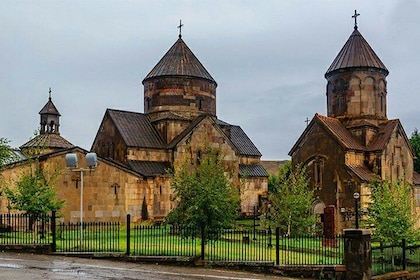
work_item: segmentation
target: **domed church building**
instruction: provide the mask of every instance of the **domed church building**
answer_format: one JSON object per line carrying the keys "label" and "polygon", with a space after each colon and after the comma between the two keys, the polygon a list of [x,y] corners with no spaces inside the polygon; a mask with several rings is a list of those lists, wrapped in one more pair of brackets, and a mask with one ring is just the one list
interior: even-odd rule
{"label": "domed church building", "polygon": [[149,215],[156,219],[162,219],[172,209],[170,183],[167,174],[167,169],[172,169],[177,162],[183,161],[187,155],[195,159],[200,158],[206,146],[218,149],[222,154],[233,175],[232,181],[241,191],[241,212],[246,215],[252,215],[254,206],[260,204],[261,198],[266,194],[268,174],[260,163],[261,153],[240,126],[230,124],[219,119],[216,114],[216,93],[217,83],[185,43],[179,33],[179,38],[143,80],[144,90],[144,113],[107,109],[92,146],[91,150],[103,158],[109,159],[125,166],[137,173],[148,182],[138,190],[148,207]]}
{"label": "domed church building", "polygon": [[[58,198],[66,201],[60,213],[65,221],[78,222],[82,211],[84,221],[107,221],[114,220],[125,221],[126,214],[130,214],[133,221],[145,220],[162,221],[174,206],[171,184],[168,170],[172,170],[187,157],[196,160],[203,156],[207,148],[214,148],[223,156],[225,166],[229,169],[230,179],[237,188],[241,199],[241,215],[254,215],[254,207],[258,207],[267,192],[268,174],[261,164],[261,153],[240,126],[230,124],[219,119],[216,114],[216,93],[217,83],[185,43],[179,33],[179,38],[143,80],[144,113],[110,109],[106,110],[91,148],[98,156],[98,167],[82,174],[66,168],[65,156],[70,153],[77,154],[80,169],[86,169],[85,156],[88,151],[73,145],[60,135],[60,115],[50,96],[48,101],[40,112],[40,129],[38,135],[20,147],[19,155],[21,159],[6,165],[0,172],[4,185],[13,186],[24,170],[28,171],[37,161],[42,170],[49,176],[58,169],[60,173],[54,185],[58,188]],[[0,196],[0,212],[4,213],[8,211],[6,197]],[[80,205],[82,178],[83,180],[83,199],[82,208]]]}
{"label": "domed church building", "polygon": [[[324,232],[328,234],[340,232],[345,228],[355,228],[355,210],[356,198],[362,214],[368,202],[370,193],[367,184],[376,179],[387,179],[391,181],[401,179],[413,186],[418,185],[420,177],[413,170],[413,152],[406,134],[401,123],[398,119],[388,120],[387,115],[387,83],[386,78],[389,72],[383,63],[358,30],[356,18],[360,14],[354,13],[355,24],[353,32],[332,63],[325,74],[327,81],[326,91],[327,101],[327,116],[316,114],[290,151],[293,164],[301,163],[307,166],[310,176],[310,187],[315,190],[314,205],[314,212],[319,214],[324,227]],[[415,187],[413,192],[418,192]]]}

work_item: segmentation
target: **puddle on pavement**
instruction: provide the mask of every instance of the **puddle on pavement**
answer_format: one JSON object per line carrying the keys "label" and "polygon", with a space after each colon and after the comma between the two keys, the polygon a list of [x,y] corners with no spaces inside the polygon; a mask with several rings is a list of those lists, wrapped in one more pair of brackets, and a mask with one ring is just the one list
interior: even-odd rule
{"label": "puddle on pavement", "polygon": [[52,272],[63,274],[72,275],[83,276],[87,275],[87,273],[79,270],[65,269],[51,269]]}
{"label": "puddle on pavement", "polygon": [[[86,276],[87,274],[88,273],[75,269],[56,269],[44,268],[36,267],[37,270],[38,269],[45,270],[49,270],[56,273],[69,275],[82,276]],[[0,268],[6,268],[19,269],[32,268],[25,265],[18,264],[14,263],[0,263]],[[34,268],[36,268],[35,267],[31,267]]]}
{"label": "puddle on pavement", "polygon": [[18,269],[27,268],[27,266],[23,265],[21,265],[13,263],[0,263],[0,268],[14,268]]}

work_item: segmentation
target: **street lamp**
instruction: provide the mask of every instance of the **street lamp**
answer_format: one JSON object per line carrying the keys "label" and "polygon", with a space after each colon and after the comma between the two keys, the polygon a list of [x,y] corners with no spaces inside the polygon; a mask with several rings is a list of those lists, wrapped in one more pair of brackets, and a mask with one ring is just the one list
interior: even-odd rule
{"label": "street lamp", "polygon": [[359,212],[358,201],[360,197],[360,194],[357,192],[356,191],[353,195],[353,197],[355,200],[355,217],[356,229],[360,228],[359,227]]}
{"label": "street lamp", "polygon": [[80,246],[82,246],[83,238],[83,194],[84,180],[83,173],[88,171],[92,171],[97,165],[97,157],[96,153],[87,153],[86,156],[86,164],[88,168],[77,168],[78,166],[78,161],[77,154],[73,153],[68,153],[70,154],[66,154],[65,158],[67,167],[73,172],[80,172],[80,180],[81,184],[80,193]]}

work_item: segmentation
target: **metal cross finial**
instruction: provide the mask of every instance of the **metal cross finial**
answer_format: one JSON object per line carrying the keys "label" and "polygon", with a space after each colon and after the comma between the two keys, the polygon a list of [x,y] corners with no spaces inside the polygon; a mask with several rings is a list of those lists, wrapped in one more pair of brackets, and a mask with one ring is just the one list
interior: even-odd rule
{"label": "metal cross finial", "polygon": [[358,28],[357,23],[357,17],[361,15],[357,13],[357,10],[355,10],[355,14],[351,17],[354,18],[355,22],[354,30],[355,29],[357,29]]}
{"label": "metal cross finial", "polygon": [[181,31],[183,30],[181,30],[183,26],[182,22],[180,19],[180,23],[178,27],[177,27],[179,30],[179,38],[183,37],[182,36]]}
{"label": "metal cross finial", "polygon": [[305,121],[305,122],[308,127],[310,120],[308,118],[308,116]]}

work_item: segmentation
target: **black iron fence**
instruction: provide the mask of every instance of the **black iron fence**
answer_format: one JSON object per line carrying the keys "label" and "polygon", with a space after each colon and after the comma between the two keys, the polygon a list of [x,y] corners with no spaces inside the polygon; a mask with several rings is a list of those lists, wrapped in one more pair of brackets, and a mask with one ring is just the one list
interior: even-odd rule
{"label": "black iron fence", "polygon": [[52,243],[51,225],[50,224],[51,220],[51,216],[38,216],[23,214],[0,214],[0,244],[14,245],[15,244],[48,244]]}
{"label": "black iron fence", "polygon": [[0,232],[0,244],[51,244],[52,251],[81,253],[100,252],[106,253],[117,252],[123,254],[137,256],[181,256],[197,258],[208,261],[221,262],[269,262],[279,265],[338,265],[343,264],[343,236],[326,237],[309,235],[305,236],[281,236],[279,230],[248,230],[226,229],[215,231],[204,227],[198,228],[185,228],[173,225],[138,225],[131,223],[129,214],[125,224],[118,222],[111,222],[103,223],[99,222],[71,223],[56,223],[55,216],[35,219],[29,215],[0,215],[3,232]]}
{"label": "black iron fence", "polygon": [[277,264],[292,265],[331,265],[344,264],[344,247],[343,236],[337,235],[329,237],[324,236],[310,235],[286,236],[279,236],[277,230],[276,243],[276,255]]}
{"label": "black iron fence", "polygon": [[416,244],[408,245],[404,238],[401,243],[392,245],[372,245],[372,274],[377,275],[402,270],[406,270],[412,272],[420,271],[420,245]]}
{"label": "black iron fence", "polygon": [[190,257],[197,256],[201,247],[201,239],[197,236],[184,237],[180,232],[181,231],[189,230],[189,228],[182,228],[171,225],[149,225],[145,226],[139,225],[135,225],[130,231],[130,235],[131,239],[127,242],[131,248],[127,254],[139,256],[185,256]]}
{"label": "black iron fence", "polygon": [[119,252],[121,249],[120,235],[121,231],[121,224],[118,222],[89,222],[85,223],[59,223],[55,228],[55,239],[54,249],[58,252]]}

